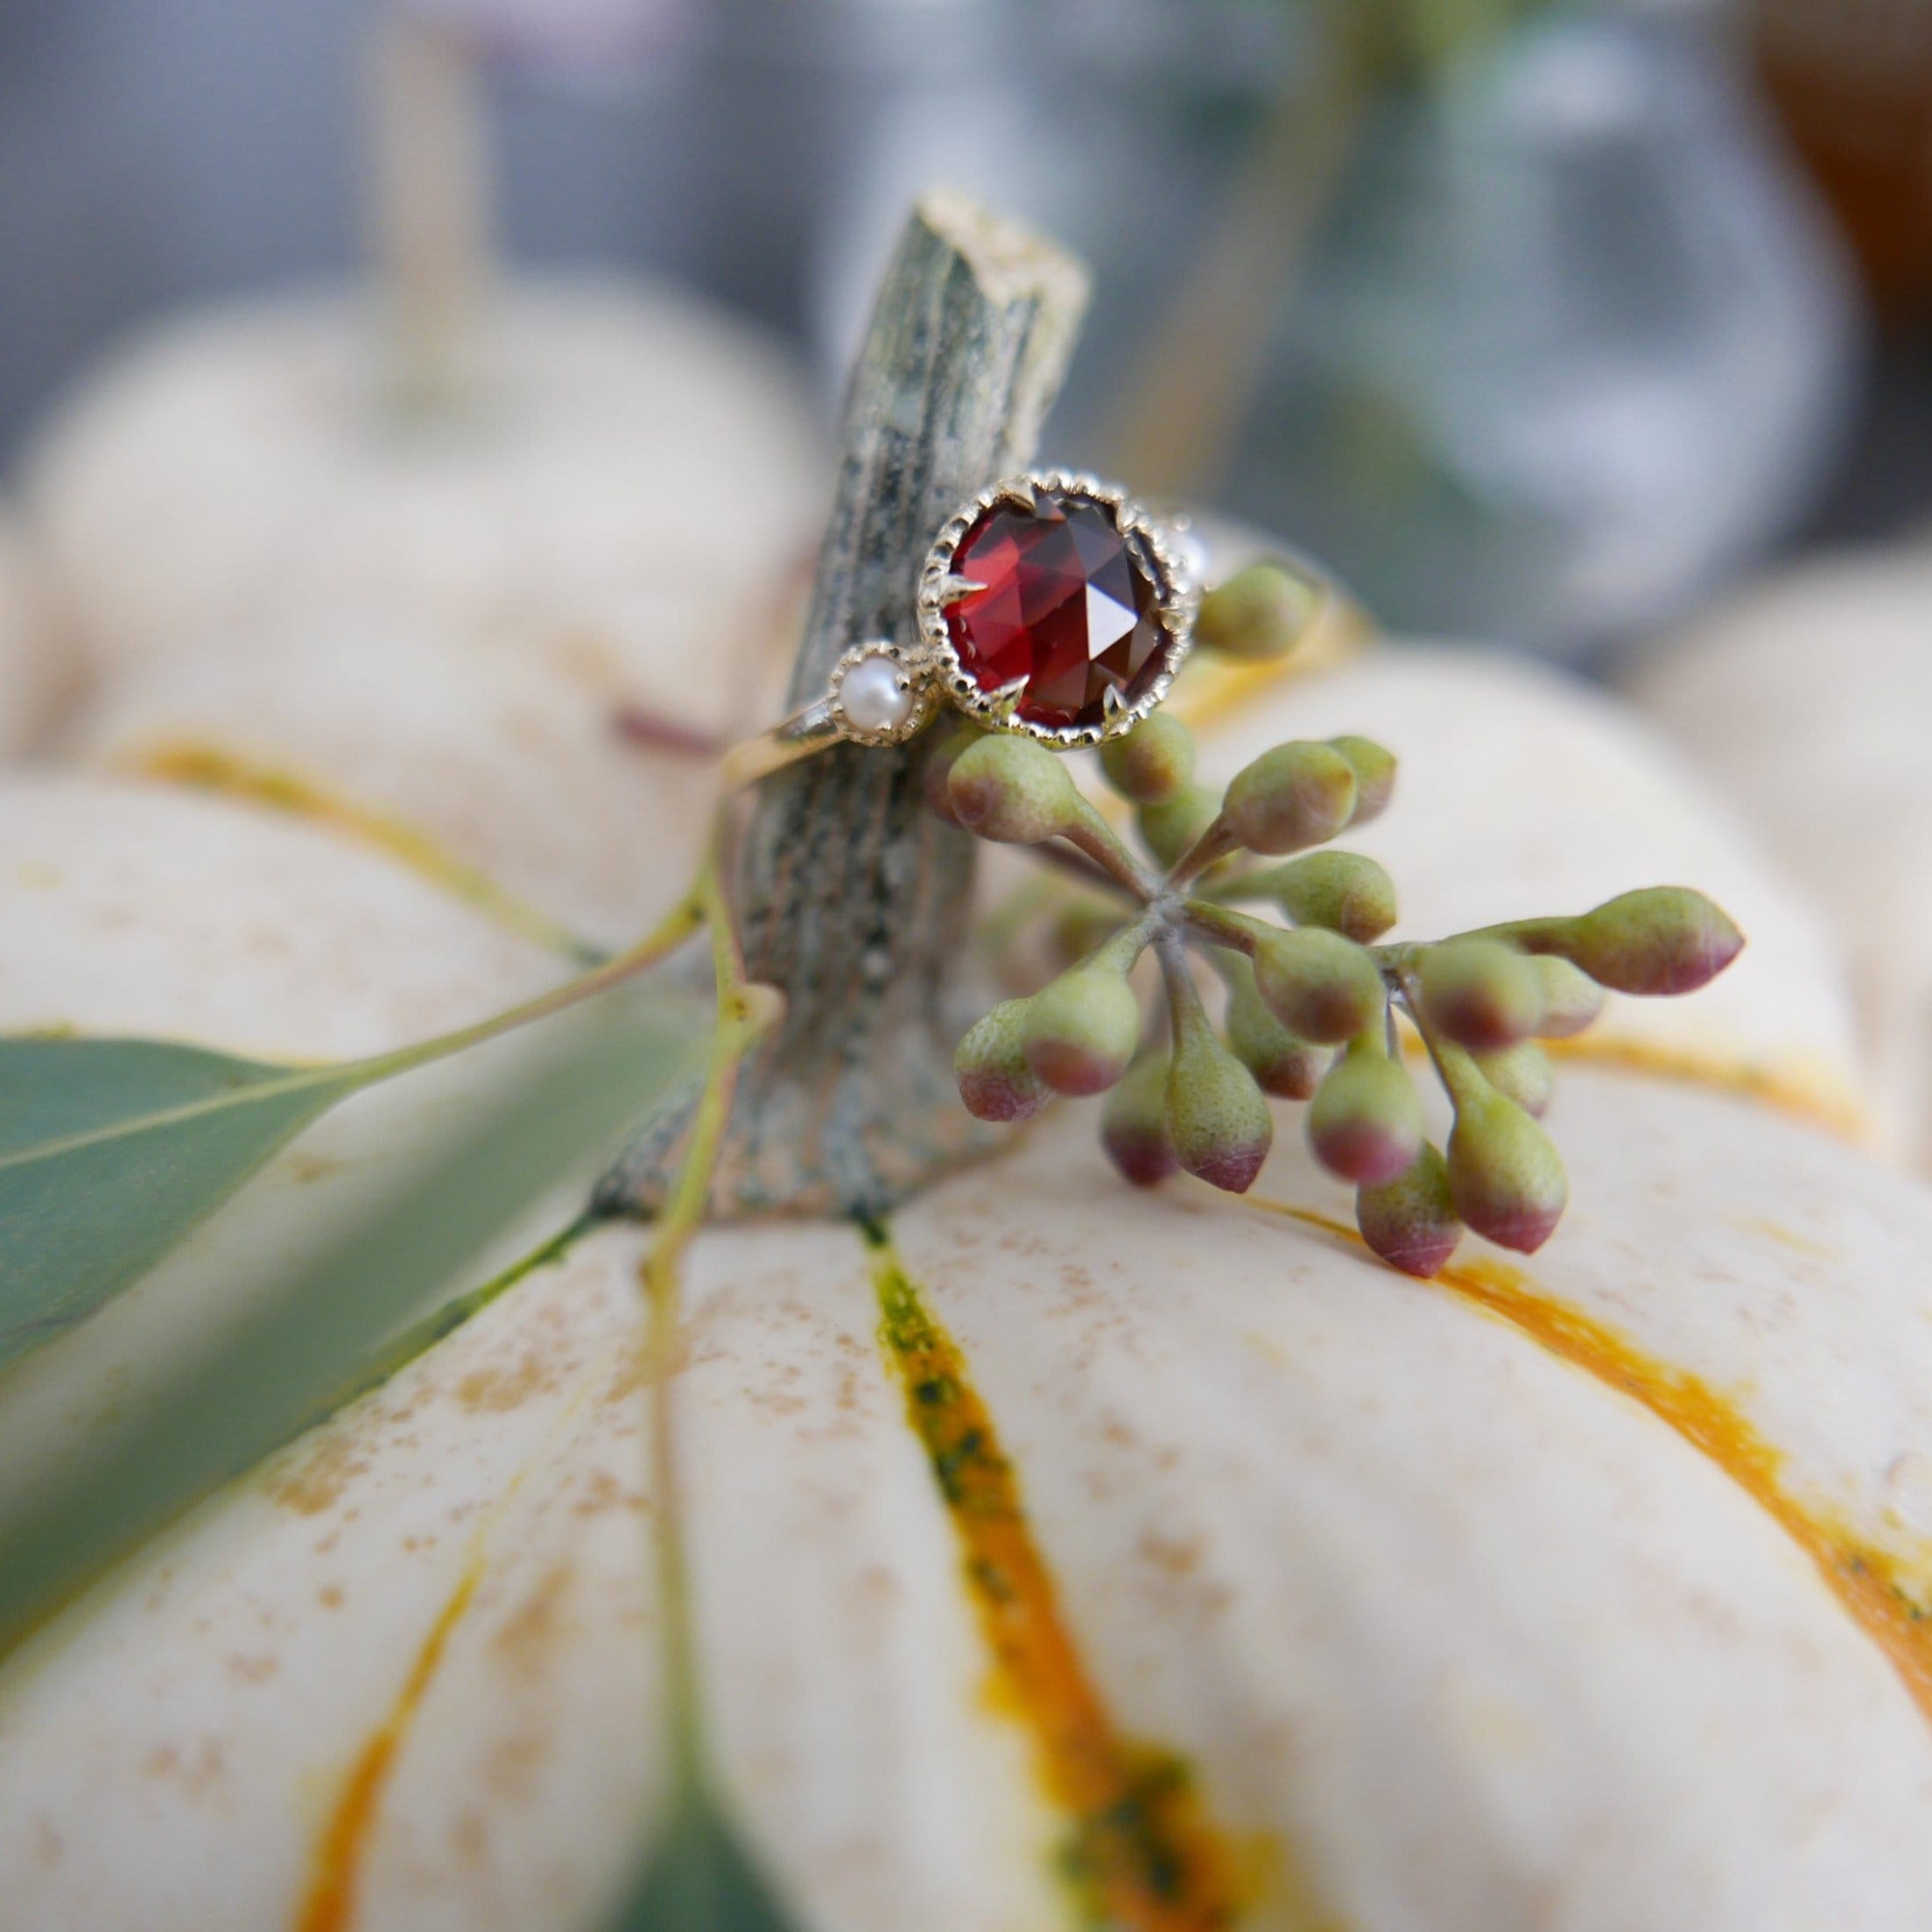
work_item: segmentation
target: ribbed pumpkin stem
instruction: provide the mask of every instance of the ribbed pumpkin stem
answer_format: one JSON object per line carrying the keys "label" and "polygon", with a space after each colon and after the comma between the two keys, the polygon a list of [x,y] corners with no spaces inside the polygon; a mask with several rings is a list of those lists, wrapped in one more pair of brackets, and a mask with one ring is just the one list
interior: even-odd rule
{"label": "ribbed pumpkin stem", "polygon": [[[750,813],[739,881],[747,973],[785,994],[786,1016],[742,1075],[732,1125],[717,1169],[713,1205],[720,1212],[876,1213],[991,1145],[959,1100],[951,1055],[966,1020],[948,995],[965,944],[975,844],[924,806],[918,771],[924,742],[901,749],[834,748],[764,783]],[[913,213],[886,275],[845,409],[842,469],[790,694],[795,706],[822,694],[836,661],[854,643],[877,637],[913,640],[918,569],[940,525],[971,494],[1031,461],[1086,308],[1087,279],[1076,261],[1040,238],[952,195],[934,195]],[[648,1211],[662,1190],[662,1156],[640,1147],[603,1198]]]}

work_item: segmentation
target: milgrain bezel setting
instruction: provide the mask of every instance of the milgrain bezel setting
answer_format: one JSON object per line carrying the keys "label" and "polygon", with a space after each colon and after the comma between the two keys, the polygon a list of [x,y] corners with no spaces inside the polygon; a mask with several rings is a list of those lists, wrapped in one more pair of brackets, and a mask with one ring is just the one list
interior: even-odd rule
{"label": "milgrain bezel setting", "polygon": [[[1023,734],[1060,750],[1089,747],[1121,734],[1159,708],[1190,651],[1200,591],[1169,531],[1123,491],[1086,473],[1039,470],[1021,473],[989,486],[957,510],[939,530],[922,570],[915,603],[923,657],[956,707],[988,728]],[[1154,610],[1164,640],[1165,669],[1131,706],[1108,690],[1108,716],[1101,725],[1047,725],[1017,714],[1025,680],[987,692],[960,662],[946,619],[947,607],[980,587],[954,574],[954,561],[966,536],[980,517],[1004,502],[1034,510],[1040,494],[1089,502],[1101,508],[1154,591]]]}
{"label": "milgrain bezel setting", "polygon": [[[824,706],[826,718],[843,740],[876,749],[906,742],[925,727],[934,714],[939,696],[926,651],[909,648],[885,638],[865,640],[845,651],[833,667]],[[908,699],[907,717],[894,725],[879,727],[861,727],[847,713],[843,697],[848,674],[872,660],[884,660],[894,667],[900,689]]]}

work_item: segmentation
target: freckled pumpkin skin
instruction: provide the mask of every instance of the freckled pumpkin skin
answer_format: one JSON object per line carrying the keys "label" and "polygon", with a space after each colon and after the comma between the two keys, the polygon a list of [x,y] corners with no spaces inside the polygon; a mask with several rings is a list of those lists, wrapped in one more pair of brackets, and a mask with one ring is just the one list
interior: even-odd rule
{"label": "freckled pumpkin skin", "polygon": [[[1570,1218],[1530,1269],[1506,1271],[1472,1241],[1443,1284],[1400,1278],[1326,1228],[1348,1205],[1284,1131],[1248,1205],[1181,1183],[1141,1194],[1109,1176],[1090,1109],[1066,1109],[894,1218],[890,1265],[843,1226],[707,1229],[688,1267],[691,1352],[676,1393],[706,1701],[726,1789],[780,1889],[834,1932],[1060,1928],[1099,1899],[1125,1924],[1449,1932],[1784,1932],[1827,1924],[1902,1932],[1932,1922],[1932,1726],[1917,1607],[1932,1602],[1932,1296],[1921,1284],[1932,1201],[1812,1118],[1847,1109],[1847,1025],[1821,941],[1748,849],[1656,749],[1598,702],[1472,655],[1388,653],[1280,692],[1203,752],[1219,775],[1279,737],[1372,728],[1406,759],[1396,806],[1358,844],[1390,865],[1417,930],[1588,902],[1659,877],[1706,886],[1752,936],[1744,966],[1683,1009],[1617,1002],[1610,1055],[1566,1064],[1552,1121],[1574,1178]],[[0,1928],[594,1927],[664,1795],[634,1279],[642,1231],[593,1234],[403,1374],[205,1508],[0,1668]],[[453,1020],[561,972],[540,950],[326,826],[80,776],[0,785],[0,1025],[64,1018],[86,1031],[185,1032],[259,1053],[342,1052]],[[119,1306],[25,1364],[0,1407],[0,1469],[112,1420],[78,1398],[144,1354],[260,1244],[301,1238],[306,1192],[344,1187],[427,1107],[461,1104],[461,1063],[423,1095],[402,1086],[319,1126]],[[586,826],[633,852],[635,904],[683,883],[677,860],[624,826]],[[1642,1057],[1701,1067],[1698,1082],[1633,1068]],[[1094,1793],[1131,1800],[1099,1831]]]}
{"label": "freckled pumpkin skin", "polygon": [[1863,1035],[1870,1051],[1870,1079],[1889,1150],[1932,1174],[1932,787],[1924,751],[1925,719],[1932,713],[1932,549],[1921,543],[1839,554],[1775,575],[1695,619],[1632,671],[1631,691],[1689,756],[1724,785],[1800,885],[1829,913],[1850,954]]}

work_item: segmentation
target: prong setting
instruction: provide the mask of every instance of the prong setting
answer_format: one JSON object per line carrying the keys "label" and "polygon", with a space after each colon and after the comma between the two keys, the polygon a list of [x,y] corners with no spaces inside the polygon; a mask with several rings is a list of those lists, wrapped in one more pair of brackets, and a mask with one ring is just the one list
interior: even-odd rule
{"label": "prong setting", "polygon": [[[916,597],[920,637],[937,678],[958,709],[989,728],[1022,734],[1060,750],[1091,746],[1131,729],[1162,703],[1190,649],[1200,593],[1186,558],[1164,528],[1121,490],[1084,473],[1040,469],[999,481],[963,505],[939,531],[923,569]],[[954,567],[962,544],[981,517],[1001,505],[1035,510],[1041,496],[1081,500],[1097,507],[1121,540],[1134,567],[1152,587],[1154,616],[1162,636],[1162,669],[1132,703],[1111,684],[1103,694],[1103,719],[1100,723],[1053,724],[1021,716],[1017,710],[1027,679],[987,691],[962,663],[946,617],[949,608],[982,587]]]}

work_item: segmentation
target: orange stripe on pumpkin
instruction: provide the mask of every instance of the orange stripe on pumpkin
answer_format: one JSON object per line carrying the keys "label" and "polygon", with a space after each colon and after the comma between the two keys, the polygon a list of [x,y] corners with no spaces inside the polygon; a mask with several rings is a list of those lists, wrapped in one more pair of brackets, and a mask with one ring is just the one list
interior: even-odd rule
{"label": "orange stripe on pumpkin", "polygon": [[299,1932],[345,1932],[353,1923],[363,1862],[382,1797],[402,1747],[444,1657],[450,1637],[471,1603],[484,1568],[480,1553],[463,1574],[420,1647],[409,1674],[386,1719],[368,1739],[349,1773],[317,1849],[310,1885],[297,1926]]}
{"label": "orange stripe on pumpkin", "polygon": [[1031,1733],[1046,1789],[1073,1821],[1063,1856],[1066,1871],[1095,1922],[1130,1932],[1208,1932],[1234,1924],[1240,1900],[1231,1847],[1206,1817],[1185,1765],[1174,1755],[1122,1738],[1094,1682],[1060,1609],[1054,1578],[1028,1526],[1017,1477],[956,1343],[932,1314],[882,1235],[871,1245],[884,1347],[905,1391],[909,1421],[925,1449],[961,1545],[969,1588],[1009,1706]]}
{"label": "orange stripe on pumpkin", "polygon": [[236,799],[330,828],[382,851],[432,885],[510,930],[575,961],[594,963],[604,957],[600,950],[500,887],[481,871],[453,856],[430,836],[396,818],[359,805],[297,773],[253,761],[218,745],[176,741],[153,746],[119,759],[123,770],[156,781]]}
{"label": "orange stripe on pumpkin", "polygon": [[[1639,1402],[1732,1478],[1805,1553],[1844,1608],[1887,1657],[1924,1716],[1932,1721],[1932,1609],[1912,1594],[1902,1561],[1821,1509],[1793,1497],[1782,1480],[1784,1456],[1730,1400],[1702,1378],[1648,1354],[1596,1319],[1550,1296],[1518,1270],[1487,1256],[1443,1269],[1430,1283],[1501,1321],[1552,1353]],[[1358,1231],[1317,1212],[1249,1197],[1250,1205],[1292,1218],[1361,1247]]]}

